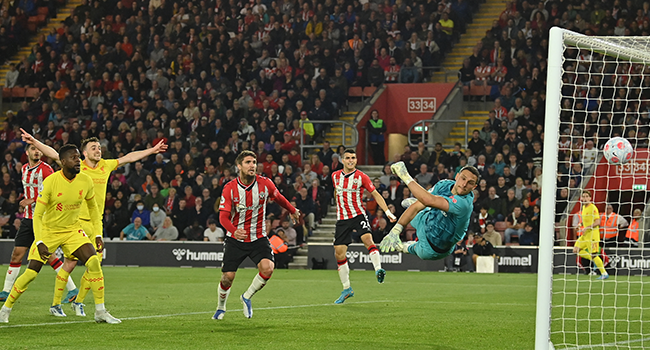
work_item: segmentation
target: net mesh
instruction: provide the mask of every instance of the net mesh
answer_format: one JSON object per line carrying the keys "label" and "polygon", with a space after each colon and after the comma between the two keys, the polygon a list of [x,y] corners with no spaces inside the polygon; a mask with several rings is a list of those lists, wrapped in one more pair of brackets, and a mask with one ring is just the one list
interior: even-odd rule
{"label": "net mesh", "polygon": [[[650,173],[648,145],[650,94],[650,38],[630,37],[591,37],[565,34],[563,52],[557,185],[556,216],[556,245],[554,249],[551,325],[551,341],[557,349],[649,349],[650,343],[650,281],[646,275],[650,269],[650,250],[643,249],[645,228],[650,229],[650,222],[646,223],[650,208],[646,206]],[[610,277],[606,280],[596,280],[601,274],[593,261],[579,258],[573,251],[582,223],[580,197],[583,189],[589,190],[600,215],[601,250],[595,253],[605,264]],[[626,137],[636,149],[632,161],[622,166],[610,166],[603,156],[602,148],[609,139],[616,136]],[[626,235],[636,238],[637,233],[640,243],[629,241]],[[605,242],[604,235],[611,238]],[[649,231],[645,239],[650,240]]]}

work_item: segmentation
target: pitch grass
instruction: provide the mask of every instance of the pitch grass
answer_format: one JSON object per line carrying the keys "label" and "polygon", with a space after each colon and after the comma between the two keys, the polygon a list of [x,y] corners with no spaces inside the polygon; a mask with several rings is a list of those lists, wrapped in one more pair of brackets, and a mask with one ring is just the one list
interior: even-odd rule
{"label": "pitch grass", "polygon": [[[56,318],[48,313],[53,291],[54,271],[45,268],[14,307],[9,324],[0,324],[0,349],[313,349],[499,349],[532,349],[534,335],[536,274],[500,274],[490,275],[459,273],[415,272],[388,272],[385,283],[379,286],[372,271],[351,271],[351,279],[355,296],[342,305],[332,304],[342,290],[336,270],[276,270],[268,285],[253,298],[254,315],[252,319],[244,318],[238,298],[249,285],[256,271],[249,269],[240,270],[232,288],[225,319],[219,321],[210,319],[216,307],[216,291],[220,269],[147,268],[105,267],[107,308],[114,316],[124,319],[121,325],[96,324],[91,321],[94,308],[91,293],[86,300],[87,318],[75,317],[70,307],[63,305],[68,318]],[[81,275],[80,269],[72,274],[77,282]]]}

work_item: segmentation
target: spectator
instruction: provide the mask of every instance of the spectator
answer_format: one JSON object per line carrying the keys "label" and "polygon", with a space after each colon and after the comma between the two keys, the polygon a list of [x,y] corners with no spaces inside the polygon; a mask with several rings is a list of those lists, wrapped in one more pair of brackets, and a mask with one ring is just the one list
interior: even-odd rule
{"label": "spectator", "polygon": [[314,223],[317,209],[315,204],[311,196],[308,196],[307,188],[304,187],[299,190],[297,197],[293,199],[296,201],[297,208],[305,215],[305,221],[307,224],[307,229],[311,232],[315,227]]}
{"label": "spectator", "polygon": [[460,271],[471,271],[471,266],[468,266],[469,259],[468,252],[464,239],[458,242],[453,249],[453,253],[449,255],[446,259],[446,265],[445,267],[447,271],[455,272]]}
{"label": "spectator", "polygon": [[506,223],[505,238],[506,244],[511,242],[512,236],[516,235],[519,243],[519,239],[524,232],[524,227],[527,221],[526,216],[522,212],[520,207],[515,207],[512,213],[509,214],[506,218]]}
{"label": "spectator", "polygon": [[488,213],[497,221],[503,221],[505,217],[502,212],[502,200],[496,194],[496,190],[492,185],[488,190],[488,195],[480,205],[488,208]]}
{"label": "spectator", "polygon": [[519,245],[523,246],[538,246],[539,244],[539,235],[536,229],[530,224],[532,223],[526,223],[524,227],[524,231],[520,237]]}
{"label": "spectator", "polygon": [[217,242],[223,242],[225,237],[225,233],[223,229],[217,226],[217,222],[213,219],[209,219],[207,223],[207,227],[203,233],[204,241]]}
{"label": "spectator", "polygon": [[151,241],[152,237],[147,229],[142,225],[142,221],[140,217],[136,217],[133,222],[126,226],[120,233],[120,240],[124,240],[125,238],[128,240],[141,240],[146,239]]}
{"label": "spectator", "polygon": [[186,203],[185,199],[180,199],[177,207],[172,210],[171,218],[180,233],[184,232],[185,229],[188,225],[190,218],[190,210],[186,207]]}
{"label": "spectator", "polygon": [[204,235],[203,237],[204,230],[203,226],[201,226],[198,220],[194,219],[191,226],[186,227],[183,232],[184,236],[185,239],[189,241],[204,241]]}
{"label": "spectator", "polygon": [[171,217],[165,217],[163,224],[159,227],[156,230],[153,237],[153,240],[162,241],[172,241],[178,239],[179,234],[178,229],[174,226]]}
{"label": "spectator", "polygon": [[479,256],[490,256],[496,259],[496,253],[494,248],[492,244],[488,240],[484,239],[481,234],[474,235],[474,244],[472,248],[473,253],[472,257],[473,265],[477,267],[477,260]]}
{"label": "spectator", "polygon": [[151,229],[154,233],[160,227],[161,227],[165,220],[167,216],[164,211],[160,210],[160,206],[156,203],[154,203],[153,206],[152,210],[150,213],[150,223]]}
{"label": "spectator", "polygon": [[159,189],[158,185],[154,183],[154,184],[150,185],[149,189],[149,193],[145,197],[143,203],[147,210],[152,210],[155,204],[157,204],[159,208],[164,206],[165,202],[165,198],[159,193]]}
{"label": "spectator", "polygon": [[366,126],[370,134],[369,137],[369,141],[371,146],[373,157],[373,161],[375,165],[382,165],[386,162],[384,152],[385,137],[384,134],[386,131],[386,126],[385,122],[381,119],[379,119],[379,113],[376,109],[371,112],[371,117],[368,122]]}
{"label": "spectator", "polygon": [[136,202],[136,210],[134,210],[132,215],[131,218],[131,222],[135,222],[136,217],[141,219],[141,225],[146,227],[150,226],[150,212],[146,209],[145,208],[144,203],[140,200]]}
{"label": "spectator", "polygon": [[420,166],[419,173],[415,176],[415,180],[421,185],[424,186],[429,183],[430,183],[433,178],[433,174],[429,172],[428,173],[428,168],[427,164],[420,164]]}
{"label": "spectator", "polygon": [[488,221],[486,225],[486,230],[483,234],[483,239],[484,239],[491,243],[494,247],[503,245],[502,244],[502,236],[499,232],[495,231],[494,223],[490,221]]}
{"label": "spectator", "polygon": [[488,213],[489,207],[485,206],[481,206],[478,214],[475,213],[471,218],[470,221],[469,231],[473,233],[478,233],[485,234],[487,229],[487,224],[493,222],[492,216]]}

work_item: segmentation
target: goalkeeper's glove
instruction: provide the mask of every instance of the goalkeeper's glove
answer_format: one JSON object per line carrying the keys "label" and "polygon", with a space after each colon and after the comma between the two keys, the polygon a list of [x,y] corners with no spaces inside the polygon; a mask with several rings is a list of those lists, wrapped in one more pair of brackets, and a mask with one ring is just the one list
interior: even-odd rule
{"label": "goalkeeper's glove", "polygon": [[392,223],[393,222],[397,220],[396,216],[392,213],[393,212],[388,211],[387,210],[386,215]]}
{"label": "goalkeeper's glove", "polygon": [[383,238],[380,244],[380,248],[381,252],[385,253],[390,252],[401,249],[402,243],[399,237],[399,235],[403,229],[403,225],[397,224],[391,230],[388,235]]}

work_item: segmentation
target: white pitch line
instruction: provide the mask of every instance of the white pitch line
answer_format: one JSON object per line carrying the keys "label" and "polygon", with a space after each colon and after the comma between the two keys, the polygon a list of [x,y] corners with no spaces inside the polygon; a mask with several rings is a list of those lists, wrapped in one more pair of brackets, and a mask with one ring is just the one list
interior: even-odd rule
{"label": "white pitch line", "polygon": [[650,337],[646,337],[648,338],[643,338],[634,340],[622,341],[608,343],[600,344],[586,345],[582,345],[575,347],[566,348],[563,350],[575,350],[584,349],[601,348],[611,346],[623,345],[636,343],[643,342],[647,341],[650,342]]}
{"label": "white pitch line", "polygon": [[[0,326],[0,329],[7,328],[32,327],[36,327],[54,325],[76,324],[83,323],[92,323],[96,321],[92,320],[80,320],[78,321],[50,322],[44,323],[8,325]],[[146,319],[161,318],[194,315],[207,314],[211,314],[215,311],[204,311],[202,312],[179,313],[175,314],[152,315],[128,317],[119,318],[122,320],[133,320]],[[325,304],[317,304],[295,305],[255,308],[254,310],[269,310],[284,309],[307,308],[314,307],[337,306],[336,304],[330,303]],[[377,301],[368,301],[348,302],[345,304],[364,304],[377,303],[394,302],[396,301],[384,300],[379,300]],[[226,312],[242,312],[239,309],[233,310],[231,309]]]}

